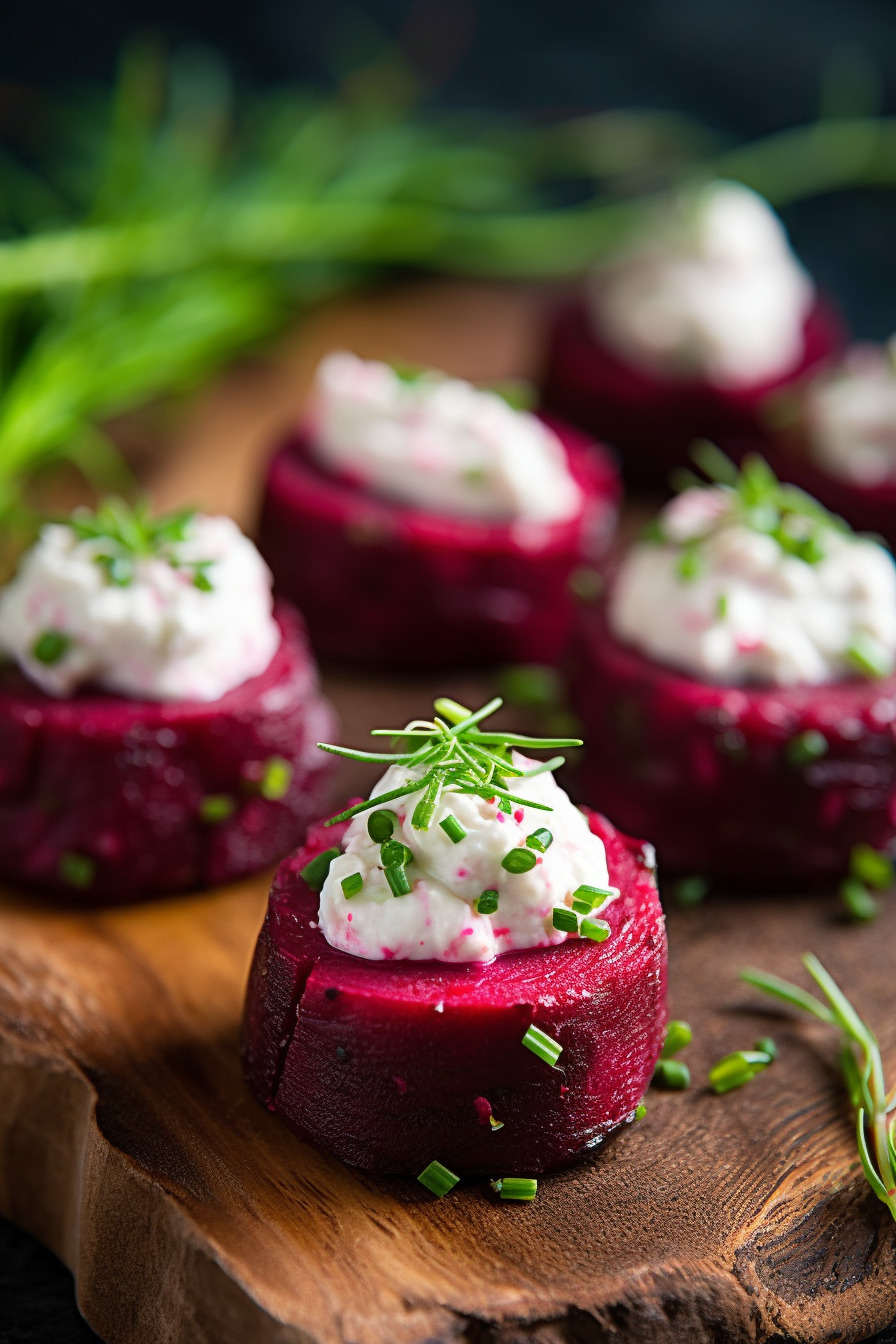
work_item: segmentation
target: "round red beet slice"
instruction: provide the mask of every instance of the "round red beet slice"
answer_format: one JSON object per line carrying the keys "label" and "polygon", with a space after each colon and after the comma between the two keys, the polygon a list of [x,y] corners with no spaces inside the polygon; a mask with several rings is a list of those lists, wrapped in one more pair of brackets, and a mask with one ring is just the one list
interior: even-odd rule
{"label": "round red beet slice", "polygon": [[667,491],[669,469],[687,462],[690,445],[698,437],[724,443],[729,450],[740,436],[754,434],[761,428],[761,404],[770,393],[799,378],[844,347],[844,335],[839,317],[827,302],[818,302],[806,321],[804,355],[800,363],[781,378],[747,388],[720,388],[699,379],[668,379],[628,363],[600,341],[595,334],[585,305],[581,302],[558,311],[552,328],[543,387],[544,402],[551,410],[612,444],[620,453],[625,481],[638,488]]}
{"label": "round red beet slice", "polygon": [[10,666],[0,671],[0,878],[66,895],[83,902],[129,902],[151,894],[220,884],[275,862],[294,846],[319,806],[327,765],[314,743],[334,732],[334,714],[318,691],[316,671],[299,617],[286,608],[276,611],[283,641],[266,671],[212,702],[164,703],[134,700],[87,689],[69,700],[49,697]]}
{"label": "round red beet slice", "polygon": [[805,883],[846,873],[852,847],[859,842],[885,848],[896,832],[896,676],[881,680],[853,679],[816,687],[732,687],[711,685],[664,666],[619,643],[610,632],[602,609],[594,606],[583,615],[573,656],[571,696],[588,744],[576,787],[589,804],[607,808],[625,829],[644,828],[654,840],[661,865],[682,872],[712,875],[738,885]]}
{"label": "round red beet slice", "polygon": [[576,432],[552,423],[568,454],[569,465],[586,498],[582,512],[571,520],[547,524],[513,525],[427,513],[377,497],[317,467],[302,434],[292,435],[274,456],[269,468],[258,544],[273,572],[278,590],[303,611],[316,652],[340,661],[394,669],[558,660],[566,644],[573,615],[570,582],[579,566],[593,564],[604,555],[615,527],[619,490],[618,474],[608,453]]}
{"label": "round red beet slice", "polygon": [[[362,960],[331,948],[316,926],[317,896],[301,881],[301,869],[315,854],[339,841],[340,830],[316,827],[305,848],[279,866],[252,966],[243,1029],[243,1054],[247,1081],[259,1099],[296,1129],[354,1165],[382,1173],[418,1174],[434,1159],[456,1172],[533,1175],[585,1154],[634,1113],[651,1079],[666,1026],[666,940],[649,847],[620,834],[601,815],[589,814],[590,827],[606,844],[610,877],[623,893],[605,912],[613,933],[602,945],[584,940],[504,955],[489,965]],[[532,1023],[564,1048],[554,1068],[521,1044]]]}

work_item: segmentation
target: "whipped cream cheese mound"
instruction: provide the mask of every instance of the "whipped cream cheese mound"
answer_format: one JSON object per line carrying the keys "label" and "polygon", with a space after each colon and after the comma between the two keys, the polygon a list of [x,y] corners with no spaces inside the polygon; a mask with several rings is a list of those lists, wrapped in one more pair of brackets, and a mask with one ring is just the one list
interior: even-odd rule
{"label": "whipped cream cheese mound", "polygon": [[805,410],[809,449],[816,461],[833,475],[862,487],[870,488],[896,478],[896,336],[884,347],[867,344],[853,346],[839,366],[819,376],[810,383],[806,393]]}
{"label": "whipped cream cheese mound", "polygon": [[[591,833],[586,819],[548,772],[531,777],[513,779],[515,794],[550,806],[550,812],[514,803],[512,815],[501,813],[496,802],[471,794],[446,791],[427,830],[414,829],[410,820],[421,793],[413,793],[383,806],[394,810],[397,821],[393,838],[407,845],[414,855],[406,869],[411,888],[408,895],[393,897],[382,866],[380,845],[370,838],[367,827],[369,813],[360,813],[348,824],[343,854],[333,859],[321,892],[319,926],[331,946],[368,960],[403,959],[488,963],[501,953],[559,944],[572,935],[552,927],[553,908],[571,905],[573,893],[581,884],[609,889],[606,855],[602,841]],[[502,867],[502,859],[539,828],[548,828],[554,839],[528,872],[513,873]],[[378,797],[421,775],[403,765],[393,765],[386,772],[369,796]],[[486,889],[498,892],[497,910],[490,914],[479,913],[474,904]],[[439,823],[451,814],[467,833],[455,844]],[[343,894],[342,881],[355,873],[363,877],[362,891],[349,899]],[[513,763],[524,770],[539,765],[514,752]],[[611,896],[594,910],[598,916],[615,896]]]}
{"label": "whipped cream cheese mound", "polygon": [[326,356],[318,367],[308,423],[313,452],[325,467],[350,476],[368,490],[435,513],[507,521],[555,522],[575,516],[582,506],[581,490],[568,469],[565,451],[556,435],[533,414],[512,408],[499,394],[480,389],[465,381],[431,372],[404,379],[390,365],[342,352]]}
{"label": "whipped cream cheese mound", "polygon": [[[764,501],[722,485],[686,490],[663,509],[658,518],[657,539],[634,544],[622,563],[610,590],[608,621],[615,636],[653,659],[705,681],[724,684],[761,683],[780,686],[824,683],[856,675],[889,676],[896,660],[896,567],[890,554],[879,544],[853,534],[800,492],[775,484]],[[792,510],[781,505],[782,496],[795,504]]]}
{"label": "whipped cream cheese mound", "polygon": [[751,189],[733,182],[719,181],[663,202],[639,238],[593,273],[589,284],[590,312],[596,331],[608,345],[634,364],[671,377],[702,377],[719,387],[752,387],[789,372],[800,362],[804,347],[804,322],[815,298],[812,282],[790,248],[785,229],[766,201]]}
{"label": "whipped cream cheese mound", "polygon": [[280,631],[272,615],[271,576],[253,544],[228,517],[190,515],[176,531],[184,539],[161,544],[158,553],[132,555],[109,537],[78,535],[76,512],[70,524],[47,524],[11,582],[0,593],[0,652],[14,658],[27,676],[49,695],[66,697],[88,684],[132,698],[162,701],[211,701],[266,669],[280,643]]}

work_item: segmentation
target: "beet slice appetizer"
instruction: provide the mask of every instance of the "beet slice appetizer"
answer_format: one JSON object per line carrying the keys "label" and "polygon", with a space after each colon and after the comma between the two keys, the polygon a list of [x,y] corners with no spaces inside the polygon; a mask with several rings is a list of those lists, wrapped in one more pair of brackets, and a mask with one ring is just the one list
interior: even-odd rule
{"label": "beet slice appetizer", "polygon": [[[513,750],[554,744],[476,731],[479,716],[441,700],[436,724],[455,730],[438,761],[419,763],[428,725],[409,724],[414,757],[398,757],[368,802],[353,805],[332,824],[311,828],[305,846],[279,866],[252,966],[242,1033],[246,1080],[259,1099],[296,1129],[352,1164],[377,1172],[421,1175],[435,1162],[453,1171],[515,1177],[559,1167],[594,1149],[614,1129],[634,1117],[659,1055],[666,1025],[666,942],[650,847],[620,834],[603,816],[574,809],[549,774]],[[478,761],[474,772],[451,753],[458,743]],[[444,891],[442,882],[454,865],[463,876]],[[352,919],[363,928],[355,944],[346,936]],[[502,763],[489,778],[484,750]],[[388,948],[375,946],[380,933],[390,938]],[[472,902],[468,892],[490,883]]]}
{"label": "beet slice appetizer", "polygon": [[[271,615],[269,589],[257,551],[229,520],[182,515],[152,521],[114,505],[123,534],[105,505],[96,515],[75,514],[70,525],[49,527],[0,598],[1,638],[16,661],[0,666],[0,877],[86,903],[130,902],[152,894],[207,886],[234,879],[275,862],[295,844],[319,806],[327,775],[314,742],[334,725],[334,714],[318,690],[316,670],[299,617],[285,605]],[[223,602],[235,640],[214,646],[214,612],[191,644],[184,634],[201,598]],[[156,600],[149,609],[164,612],[162,634],[140,626],[140,603],[151,592]],[[196,566],[189,555],[194,530],[206,551]],[[165,544],[146,534],[163,525],[171,529]],[[182,662],[175,668],[171,651],[181,635]],[[176,598],[187,603],[182,623],[173,609]],[[192,685],[192,695],[175,696],[179,683]],[[137,555],[137,530],[142,529],[146,551]],[[203,682],[214,694],[198,699]],[[252,582],[238,583],[240,567]],[[169,582],[176,596],[163,601]],[[253,610],[241,617],[243,599]],[[111,679],[124,689],[105,689]]]}
{"label": "beet slice appetizer", "polygon": [[892,340],[885,346],[860,343],[850,348],[841,362],[769,401],[766,414],[773,427],[763,448],[777,469],[859,530],[883,536],[891,549],[896,548],[896,368],[893,363],[896,346]]}
{"label": "beet slice appetizer", "polygon": [[581,795],[597,807],[609,806],[624,829],[649,828],[661,863],[681,873],[715,877],[739,886],[809,884],[846,875],[859,848],[888,849],[896,832],[896,627],[896,571],[884,549],[849,532],[800,492],[778,484],[764,463],[753,458],[730,484],[686,491],[660,514],[658,528],[619,563],[604,602],[582,610],[573,660],[571,698],[586,733],[600,749],[586,751],[577,784]]}
{"label": "beet slice appetizer", "polygon": [[729,446],[761,428],[761,406],[770,393],[804,375],[843,347],[842,322],[830,304],[814,296],[811,283],[788,247],[785,231],[765,202],[748,189],[732,183],[715,183],[683,201],[668,201],[642,239],[591,277],[587,297],[559,309],[552,324],[542,391],[545,407],[618,449],[625,479],[632,487],[667,492],[669,470],[685,462],[691,442],[703,437]]}
{"label": "beet slice appetizer", "polygon": [[[339,661],[393,669],[514,662],[556,662],[566,646],[573,613],[571,586],[604,556],[616,523],[619,480],[610,454],[578,432],[504,405],[497,396],[456,380],[425,374],[409,385],[387,366],[336,354],[322,363],[315,410],[307,425],[287,437],[269,464],[258,543],[274,574],[278,590],[302,609],[317,653]],[[370,462],[363,413],[370,424],[395,437],[395,460]],[[351,382],[362,383],[372,368],[388,384],[379,402],[364,399]],[[349,375],[327,390],[328,364],[349,361]],[[350,422],[334,405],[341,399],[360,403]],[[458,408],[442,409],[445,391],[457,390]],[[348,449],[323,456],[321,444],[334,442]],[[451,478],[466,461],[461,482]],[[437,446],[427,455],[431,433]],[[410,619],[415,639],[406,639]]]}
{"label": "beet slice appetizer", "polygon": [[685,462],[694,439],[707,438],[731,447],[745,438],[753,443],[764,433],[763,407],[768,397],[826,363],[842,348],[843,332],[840,317],[829,303],[820,299],[805,322],[802,359],[778,378],[742,388],[721,388],[701,379],[666,379],[625,361],[595,337],[585,305],[579,302],[560,309],[553,320],[543,390],[545,408],[614,447],[618,452],[626,485],[639,490],[668,492],[668,473]]}

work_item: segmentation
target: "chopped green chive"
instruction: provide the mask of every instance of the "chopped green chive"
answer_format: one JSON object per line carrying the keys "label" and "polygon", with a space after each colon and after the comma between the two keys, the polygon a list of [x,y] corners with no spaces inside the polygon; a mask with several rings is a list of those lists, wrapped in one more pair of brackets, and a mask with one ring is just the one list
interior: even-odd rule
{"label": "chopped green chive", "polygon": [[894,865],[892,857],[884,851],[874,849],[869,844],[859,843],[852,848],[850,859],[850,872],[852,876],[878,890],[884,890],[894,884]]}
{"label": "chopped green chive", "polygon": [[716,607],[716,613],[718,621],[723,621],[727,619],[729,611],[729,600],[727,594],[723,593],[718,596]]}
{"label": "chopped green chive", "polygon": [[553,836],[551,832],[545,828],[540,828],[526,838],[526,844],[529,848],[543,853],[548,849],[553,842]]}
{"label": "chopped green chive", "polygon": [[666,1059],[676,1054],[690,1044],[693,1033],[689,1024],[680,1020],[671,1020],[667,1028],[660,1058]]}
{"label": "chopped green chive", "polygon": [[633,1117],[635,1121],[639,1121],[644,1118],[647,1112],[647,1107],[642,1101],[636,1108]]}
{"label": "chopped green chive", "polygon": [[308,887],[317,892],[321,891],[326,880],[331,863],[341,852],[338,847],[332,847],[316,855],[301,871],[301,876]]}
{"label": "chopped green chive", "polygon": [[207,566],[212,562],[198,562],[196,568],[193,578],[193,585],[199,590],[205,592],[210,592],[214,590],[214,586],[205,571]]}
{"label": "chopped green chive", "polygon": [[236,809],[236,801],[230,795],[221,794],[217,795],[207,795],[200,800],[200,816],[203,821],[210,824],[219,824],[229,819],[234,813]]}
{"label": "chopped green chive", "polygon": [[384,808],[371,813],[368,819],[367,826],[369,837],[379,844],[386,841],[392,836],[397,820],[394,813]]}
{"label": "chopped green chive", "polygon": [[489,1123],[492,1131],[494,1132],[503,1128],[505,1122],[497,1120],[493,1114],[489,1116]]}
{"label": "chopped green chive", "polygon": [[404,866],[413,861],[414,857],[413,851],[401,841],[390,839],[382,844],[380,853],[383,866],[388,867]]}
{"label": "chopped green chive", "polygon": [[59,630],[45,630],[35,641],[31,648],[32,656],[39,662],[48,666],[56,665],[65,655],[73,643],[71,637]]}
{"label": "chopped green chive", "polygon": [[522,1044],[545,1062],[554,1067],[563,1049],[561,1045],[532,1024],[527,1030],[522,1040]]}
{"label": "chopped green chive", "polygon": [[698,875],[692,875],[681,879],[674,883],[672,889],[673,898],[678,906],[685,909],[697,907],[704,900],[709,890],[710,884],[706,878]]}
{"label": "chopped green chive", "polygon": [[289,789],[293,775],[292,765],[282,757],[276,756],[266,760],[259,788],[263,797],[270,801],[275,801],[283,798]]}
{"label": "chopped green chive", "polygon": [[599,571],[587,566],[579,566],[571,575],[568,581],[568,586],[574,597],[584,604],[595,603],[600,597],[604,588],[604,579]]}
{"label": "chopped green chive", "polygon": [[885,647],[872,636],[861,632],[855,637],[846,654],[847,659],[857,671],[868,677],[880,678],[888,675],[892,670],[892,660]]}
{"label": "chopped green chive", "polygon": [[416,1179],[438,1198],[441,1198],[457,1185],[460,1178],[437,1161],[432,1161]]}
{"label": "chopped green chive", "polygon": [[441,828],[455,845],[465,838],[467,833],[465,829],[453,814],[448,813],[439,823]]}
{"label": "chopped green chive", "polygon": [[398,897],[410,894],[411,886],[404,865],[396,865],[384,868],[385,875],[393,896]]}
{"label": "chopped green chive", "polygon": [[829,743],[826,737],[817,729],[809,729],[792,738],[788,743],[785,752],[787,762],[796,768],[801,768],[826,755],[829,749]]}
{"label": "chopped green chive", "polygon": [[536,389],[533,383],[526,379],[518,378],[509,378],[500,381],[483,385],[483,390],[492,392],[506,402],[512,409],[522,411],[531,411],[537,403],[538,398]]}
{"label": "chopped green chive", "polygon": [[754,1048],[757,1052],[761,1052],[767,1054],[772,1062],[777,1056],[778,1052],[777,1047],[773,1039],[767,1035],[758,1039],[755,1043]]}
{"label": "chopped green chive", "polygon": [[494,889],[485,889],[477,899],[475,903],[475,907],[478,913],[491,915],[497,911],[499,902],[499,893]]}
{"label": "chopped green chive", "polygon": [[581,923],[579,931],[581,936],[600,943],[607,940],[611,932],[610,924],[603,919],[593,918],[584,918]]}
{"label": "chopped green chive", "polygon": [[361,873],[356,872],[347,876],[341,880],[341,886],[345,898],[350,899],[358,894],[362,889],[364,884],[364,880]]}
{"label": "chopped green chive", "polygon": [[92,886],[96,875],[96,863],[92,858],[73,852],[65,852],[60,856],[58,870],[60,878],[69,885],[81,889],[86,889]]}
{"label": "chopped green chive", "polygon": [[537,1194],[538,1183],[536,1179],[530,1178],[502,1178],[490,1181],[491,1189],[504,1200],[525,1201],[533,1201]]}
{"label": "chopped green chive", "polygon": [[867,922],[876,918],[879,912],[879,908],[877,900],[863,883],[856,878],[850,877],[843,881],[839,888],[839,893],[848,918],[854,922]]}
{"label": "chopped green chive", "polygon": [[504,670],[500,678],[500,691],[506,701],[513,705],[529,708],[553,708],[562,700],[562,693],[560,677],[556,669],[536,664],[512,666]]}
{"label": "chopped green chive", "polygon": [[502,867],[510,873],[519,874],[529,871],[536,865],[536,854],[528,848],[516,848],[507,853],[502,860]]}
{"label": "chopped green chive", "polygon": [[586,906],[589,911],[602,906],[608,899],[616,894],[614,889],[582,884],[573,891],[573,902]]}
{"label": "chopped green chive", "polygon": [[688,583],[694,581],[700,574],[703,566],[703,562],[695,543],[689,543],[682,550],[678,559],[676,568],[678,576],[683,582]]}
{"label": "chopped green chive", "polygon": [[726,1056],[711,1068],[708,1075],[709,1084],[717,1094],[721,1095],[745,1085],[772,1062],[772,1056],[764,1051],[736,1051]]}
{"label": "chopped green chive", "polygon": [[678,1060],[661,1058],[656,1065],[653,1077],[654,1084],[670,1090],[686,1090],[690,1085],[691,1079],[688,1065]]}
{"label": "chopped green chive", "polygon": [[566,932],[576,932],[578,929],[578,919],[576,914],[571,910],[564,906],[555,908],[552,913],[552,924],[555,929]]}

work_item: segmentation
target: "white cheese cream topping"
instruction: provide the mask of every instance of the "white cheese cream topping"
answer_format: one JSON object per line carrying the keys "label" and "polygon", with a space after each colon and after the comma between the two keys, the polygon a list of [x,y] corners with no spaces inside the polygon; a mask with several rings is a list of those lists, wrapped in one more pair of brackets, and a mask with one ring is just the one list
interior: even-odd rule
{"label": "white cheese cream topping", "polygon": [[[369,960],[405,959],[488,963],[501,954],[522,949],[555,945],[578,935],[553,928],[553,908],[571,905],[574,891],[582,885],[601,887],[613,893],[594,909],[598,917],[617,893],[610,890],[604,843],[590,831],[587,820],[547,771],[529,778],[513,778],[514,793],[550,806],[550,812],[514,803],[510,816],[500,811],[496,802],[472,794],[445,792],[427,831],[414,829],[410,821],[419,792],[386,804],[396,815],[394,839],[407,845],[414,856],[407,866],[410,894],[394,897],[382,867],[381,846],[370,838],[367,827],[369,812],[360,813],[348,824],[343,854],[333,859],[320,894],[320,929],[331,946]],[[514,848],[525,847],[527,835],[546,827],[554,838],[529,871],[514,873],[502,868],[502,859]],[[377,797],[424,773],[396,764],[388,769],[369,796]],[[497,910],[490,914],[479,913],[474,904],[486,889],[498,892]],[[451,813],[466,833],[456,844],[439,823]],[[360,873],[364,885],[356,896],[345,898],[341,881]],[[538,766],[515,752],[512,763],[526,769]]]}
{"label": "white cheese cream topping", "polygon": [[[160,701],[213,700],[266,669],[280,643],[280,630],[272,615],[271,576],[255,547],[230,518],[193,515],[183,529],[183,539],[160,554],[140,555],[131,562],[104,538],[82,539],[69,524],[46,524],[33,548],[24,556],[16,576],[0,593],[0,651],[15,659],[27,677],[48,694],[65,698],[87,683],[127,697]],[[108,563],[111,552],[118,556],[117,567]]]}
{"label": "white cheese cream topping", "polygon": [[721,387],[749,387],[769,381],[797,367],[804,350],[804,322],[815,298],[812,282],[790,248],[784,226],[763,198],[741,184],[720,181],[663,202],[640,237],[594,272],[589,283],[590,311],[595,330],[614,350],[634,364],[673,377],[700,376]]}
{"label": "white cheese cream topping", "polygon": [[813,379],[806,392],[805,411],[809,450],[819,464],[833,475],[867,489],[896,478],[896,336],[884,347],[867,344],[853,346],[840,366]]}
{"label": "white cheese cream topping", "polygon": [[[660,512],[656,539],[635,544],[623,561],[609,594],[608,619],[615,636],[652,658],[707,682],[727,684],[760,683],[782,686],[825,683],[855,675],[880,676],[892,673],[896,656],[896,567],[890,554],[876,542],[854,535],[809,500],[806,512],[775,512],[771,503],[747,507],[736,489],[716,486],[686,490]],[[778,487],[798,501],[800,492]]]}
{"label": "white cheese cream topping", "polygon": [[363,360],[346,351],[326,356],[318,367],[307,425],[314,453],[325,467],[350,476],[365,488],[405,504],[441,514],[509,521],[555,522],[575,516],[583,505],[580,488],[570,473],[564,448],[554,433],[533,414],[513,408],[497,393],[481,389],[463,380],[429,371],[406,379],[385,362]]}

